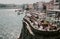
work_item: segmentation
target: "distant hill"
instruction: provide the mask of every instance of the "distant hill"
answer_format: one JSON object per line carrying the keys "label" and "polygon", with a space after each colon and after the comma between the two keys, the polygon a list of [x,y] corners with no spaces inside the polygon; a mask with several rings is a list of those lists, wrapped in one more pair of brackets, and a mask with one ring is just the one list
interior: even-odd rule
{"label": "distant hill", "polygon": [[0,9],[18,9],[23,7],[21,5],[11,4],[0,4]]}

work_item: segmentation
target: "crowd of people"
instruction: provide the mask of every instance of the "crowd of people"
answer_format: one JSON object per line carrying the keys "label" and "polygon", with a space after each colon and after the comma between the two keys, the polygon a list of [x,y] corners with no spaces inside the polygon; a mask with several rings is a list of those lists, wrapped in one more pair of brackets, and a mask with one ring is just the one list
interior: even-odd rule
{"label": "crowd of people", "polygon": [[56,31],[58,26],[57,25],[57,24],[52,23],[46,20],[45,21],[46,16],[44,12],[44,14],[41,13],[39,16],[39,13],[27,13],[26,15],[29,19],[35,28],[36,27],[36,25],[38,30],[47,31]]}

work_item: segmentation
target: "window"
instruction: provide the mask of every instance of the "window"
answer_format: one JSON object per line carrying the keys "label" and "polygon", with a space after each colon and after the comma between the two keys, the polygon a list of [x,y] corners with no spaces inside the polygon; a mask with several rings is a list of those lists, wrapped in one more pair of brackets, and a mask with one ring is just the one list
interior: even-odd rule
{"label": "window", "polygon": [[59,2],[59,0],[56,0],[56,2]]}

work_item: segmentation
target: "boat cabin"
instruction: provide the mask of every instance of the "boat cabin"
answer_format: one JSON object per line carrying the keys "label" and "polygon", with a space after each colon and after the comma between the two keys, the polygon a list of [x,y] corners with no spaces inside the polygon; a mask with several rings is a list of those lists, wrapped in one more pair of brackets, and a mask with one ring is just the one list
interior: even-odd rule
{"label": "boat cabin", "polygon": [[48,11],[47,12],[47,17],[49,17],[56,23],[60,26],[60,10],[50,10]]}
{"label": "boat cabin", "polygon": [[60,16],[60,10],[48,10],[47,12],[47,16],[51,17],[55,17],[54,16],[58,18],[59,16],[60,18],[59,14]]}

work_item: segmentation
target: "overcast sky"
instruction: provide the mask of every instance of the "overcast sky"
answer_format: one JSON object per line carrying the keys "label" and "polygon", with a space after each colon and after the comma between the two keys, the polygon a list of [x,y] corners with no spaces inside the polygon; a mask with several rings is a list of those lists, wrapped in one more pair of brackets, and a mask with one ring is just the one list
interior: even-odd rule
{"label": "overcast sky", "polygon": [[28,4],[33,3],[39,1],[46,1],[47,2],[51,0],[0,0],[0,3],[9,4],[23,4],[30,3]]}

